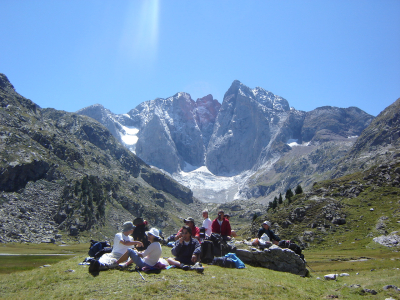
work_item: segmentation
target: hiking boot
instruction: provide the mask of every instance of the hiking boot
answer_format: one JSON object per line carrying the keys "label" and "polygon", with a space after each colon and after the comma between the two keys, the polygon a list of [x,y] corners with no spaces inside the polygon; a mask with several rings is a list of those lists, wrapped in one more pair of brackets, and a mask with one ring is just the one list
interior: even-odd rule
{"label": "hiking boot", "polygon": [[204,267],[202,267],[202,264],[197,262],[191,269],[194,270],[199,273],[203,273],[204,269]]}
{"label": "hiking boot", "polygon": [[192,268],[188,265],[181,265],[181,268],[185,271],[191,270],[189,269]]}
{"label": "hiking boot", "polygon": [[92,260],[90,263],[89,269],[89,273],[98,273],[100,268],[100,264],[99,261],[95,260]]}

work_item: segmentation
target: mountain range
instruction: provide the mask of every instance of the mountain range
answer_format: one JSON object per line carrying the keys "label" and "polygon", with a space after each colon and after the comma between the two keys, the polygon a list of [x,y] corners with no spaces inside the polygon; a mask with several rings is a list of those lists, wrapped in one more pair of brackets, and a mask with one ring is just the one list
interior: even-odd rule
{"label": "mountain range", "polygon": [[76,113],[92,117],[107,127],[120,142],[146,162],[169,173],[174,179],[193,190],[195,196],[202,201],[219,203],[256,198],[262,203],[267,203],[276,195],[301,183],[306,190],[318,179],[332,178],[332,171],[338,160],[346,154],[363,130],[370,124],[374,117],[355,107],[343,108],[325,106],[317,108],[309,112],[300,111],[290,107],[287,100],[259,87],[252,89],[235,80],[225,94],[222,105],[210,95],[193,101],[188,93],[178,93],[166,99],[160,98],[142,103],[126,114],[118,115],[98,104],[81,109]]}

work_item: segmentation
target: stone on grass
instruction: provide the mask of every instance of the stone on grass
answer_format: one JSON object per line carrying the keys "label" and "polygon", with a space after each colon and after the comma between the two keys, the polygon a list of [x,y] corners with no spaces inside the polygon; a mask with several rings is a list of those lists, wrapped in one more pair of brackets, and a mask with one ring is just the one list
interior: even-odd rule
{"label": "stone on grass", "polygon": [[324,275],[325,280],[336,280],[336,279],[338,275],[339,274],[326,274],[328,275]]}
{"label": "stone on grass", "polygon": [[373,238],[373,241],[387,247],[395,247],[400,245],[400,234],[399,236],[397,232],[392,232],[392,233],[388,235],[384,235],[377,237]]}
{"label": "stone on grass", "polygon": [[369,289],[366,288],[366,289],[361,290],[366,293],[369,293],[373,295],[376,295],[378,293],[376,291],[372,289],[373,290]]}
{"label": "stone on grass", "polygon": [[392,289],[396,291],[400,292],[400,288],[396,287],[398,286],[392,285],[387,285],[382,288],[385,290],[387,290]]}
{"label": "stone on grass", "polygon": [[346,276],[351,276],[347,273],[341,273],[339,276],[341,277]]}

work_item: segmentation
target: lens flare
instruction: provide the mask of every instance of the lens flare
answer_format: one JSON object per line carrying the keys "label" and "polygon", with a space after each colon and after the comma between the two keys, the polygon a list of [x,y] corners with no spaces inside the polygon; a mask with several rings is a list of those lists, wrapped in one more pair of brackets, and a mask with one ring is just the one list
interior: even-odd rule
{"label": "lens flare", "polygon": [[133,62],[140,62],[149,63],[155,60],[157,52],[159,21],[159,0],[144,0],[142,1],[131,1],[128,9],[124,26],[121,38],[121,53],[125,59],[128,59]]}

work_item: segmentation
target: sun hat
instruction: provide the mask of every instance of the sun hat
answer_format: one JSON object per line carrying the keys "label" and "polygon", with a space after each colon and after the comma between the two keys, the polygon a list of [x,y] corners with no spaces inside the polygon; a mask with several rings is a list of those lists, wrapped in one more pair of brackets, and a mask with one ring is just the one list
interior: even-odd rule
{"label": "sun hat", "polygon": [[127,232],[127,231],[135,229],[136,225],[135,227],[131,221],[127,221],[129,222],[125,222],[123,225],[123,232]]}
{"label": "sun hat", "polygon": [[190,222],[190,221],[194,223],[194,219],[191,217],[186,218],[188,219],[184,219],[184,222]]}
{"label": "sun hat", "polygon": [[265,221],[264,220],[263,225],[269,225],[267,226],[271,227],[271,222],[269,221]]}
{"label": "sun hat", "polygon": [[146,235],[150,234],[156,237],[156,238],[160,238],[159,234],[159,230],[155,228],[152,228],[148,231],[146,231]]}

